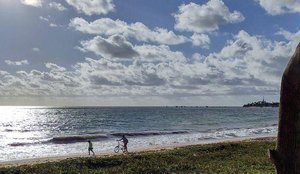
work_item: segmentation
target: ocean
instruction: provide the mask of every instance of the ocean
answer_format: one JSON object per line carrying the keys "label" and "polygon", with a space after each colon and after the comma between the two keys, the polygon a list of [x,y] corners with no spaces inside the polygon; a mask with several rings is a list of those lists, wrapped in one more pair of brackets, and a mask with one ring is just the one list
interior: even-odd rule
{"label": "ocean", "polygon": [[41,157],[56,156],[61,156],[80,153],[87,153],[88,144],[86,140],[92,140],[95,152],[112,152],[122,134],[126,134],[129,141],[128,146],[129,151],[133,149],[181,144],[194,144],[209,141],[213,141],[244,137],[274,136],[277,134],[278,114],[278,108],[254,108],[232,107],[72,107],[66,108],[44,107],[20,107],[4,106],[0,108],[1,117],[0,124],[0,161],[7,161]]}

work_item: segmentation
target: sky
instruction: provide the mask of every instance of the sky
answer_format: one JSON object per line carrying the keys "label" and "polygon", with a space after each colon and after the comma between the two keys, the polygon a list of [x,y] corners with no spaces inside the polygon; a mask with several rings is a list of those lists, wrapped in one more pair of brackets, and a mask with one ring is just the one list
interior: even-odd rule
{"label": "sky", "polygon": [[240,106],[246,103],[260,100],[264,97],[267,101],[279,102],[279,94],[281,77],[286,65],[300,40],[300,1],[296,0],[185,0],[34,0],[0,0],[0,105],[66,106],[173,106],[177,105],[200,106]]}

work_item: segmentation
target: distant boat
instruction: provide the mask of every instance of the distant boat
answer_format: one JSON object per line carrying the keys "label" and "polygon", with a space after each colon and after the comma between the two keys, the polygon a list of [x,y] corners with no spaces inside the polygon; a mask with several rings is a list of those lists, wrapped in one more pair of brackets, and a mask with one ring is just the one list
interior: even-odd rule
{"label": "distant boat", "polygon": [[263,99],[262,101],[254,102],[242,105],[244,106],[242,107],[279,107],[279,103],[277,102],[271,102],[271,103],[266,101]]}

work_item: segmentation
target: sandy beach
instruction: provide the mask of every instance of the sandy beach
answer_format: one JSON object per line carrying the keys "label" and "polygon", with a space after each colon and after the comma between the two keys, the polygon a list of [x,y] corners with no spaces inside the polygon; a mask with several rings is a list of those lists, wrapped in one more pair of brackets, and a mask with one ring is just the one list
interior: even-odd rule
{"label": "sandy beach", "polygon": [[[218,143],[235,142],[239,142],[241,141],[245,142],[250,141],[262,141],[260,140],[269,141],[275,141],[277,137],[273,136],[269,136],[261,135],[262,136],[250,137],[243,137],[231,138],[220,140],[209,140],[200,142],[192,143],[178,144],[174,144],[162,146],[151,146],[147,148],[133,149],[132,151],[129,146],[129,154],[132,154],[149,152],[175,149],[176,148],[188,146],[193,145],[215,144]],[[125,155],[122,153],[114,153],[113,150],[111,151],[97,153],[96,151],[95,156],[90,156],[86,153],[70,154],[71,155],[45,157],[28,159],[18,160],[0,162],[0,168],[3,167],[7,167],[25,165],[31,165],[50,162],[60,161],[66,159],[72,159],[82,157],[89,157],[93,158],[94,157],[108,156]]]}

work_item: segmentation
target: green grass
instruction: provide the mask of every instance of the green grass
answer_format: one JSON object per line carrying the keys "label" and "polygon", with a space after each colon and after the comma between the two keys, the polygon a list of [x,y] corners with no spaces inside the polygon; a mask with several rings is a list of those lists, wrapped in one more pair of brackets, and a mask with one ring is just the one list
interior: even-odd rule
{"label": "green grass", "polygon": [[42,164],[38,164],[30,166],[26,165],[16,167],[4,168],[0,168],[0,174],[8,173],[27,174],[70,174],[101,173],[105,174],[112,173],[130,173],[153,174],[163,174],[174,173],[178,174],[183,173],[213,173],[211,174],[220,173],[224,174],[243,173],[275,173],[274,167],[268,158],[267,149],[275,149],[275,142],[271,141],[262,141],[226,143],[211,144],[207,145],[198,145],[179,148],[172,150],[166,150],[155,152],[133,153],[133,154],[108,157],[93,157],[68,159],[57,162],[50,162]]}

